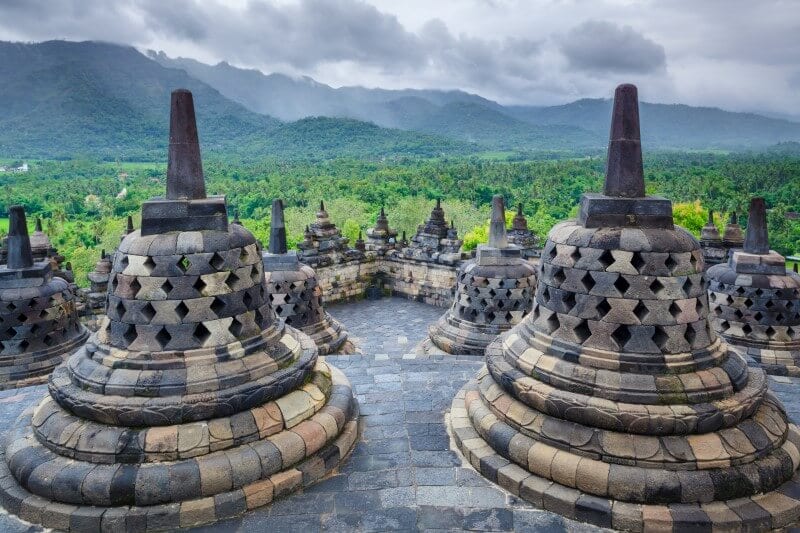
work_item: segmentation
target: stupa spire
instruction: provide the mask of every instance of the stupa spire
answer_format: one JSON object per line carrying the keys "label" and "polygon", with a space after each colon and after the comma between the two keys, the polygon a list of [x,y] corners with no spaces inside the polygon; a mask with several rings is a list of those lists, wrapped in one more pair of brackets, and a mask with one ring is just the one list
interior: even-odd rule
{"label": "stupa spire", "polygon": [[743,248],[745,252],[755,254],[765,254],[769,253],[769,244],[766,217],[766,206],[764,198],[758,197],[752,199],[749,208],[748,223]]}
{"label": "stupa spire", "polygon": [[185,89],[179,89],[172,92],[171,97],[170,130],[167,178],[167,199],[173,200],[182,199],[194,200],[206,198],[206,194],[193,99],[191,92]]}
{"label": "stupa spire", "polygon": [[16,269],[29,268],[33,266],[33,258],[27,226],[27,222],[24,208],[20,205],[9,206],[9,219],[8,252],[7,265],[9,269]]}
{"label": "stupa spire", "polygon": [[36,217],[35,222],[35,231],[40,232],[42,232],[42,222],[40,217]]}
{"label": "stupa spire", "polygon": [[604,191],[604,196],[636,198],[645,196],[645,192],[640,134],[638,99],[636,86],[629,84],[622,84],[616,88],[611,123]]}
{"label": "stupa spire", "polygon": [[489,233],[489,246],[496,248],[507,248],[508,242],[506,228],[504,201],[502,195],[494,195],[492,201],[492,208]]}
{"label": "stupa spire", "polygon": [[131,234],[134,230],[133,222],[131,214],[127,216],[126,225],[126,234]]}
{"label": "stupa spire", "polygon": [[274,199],[272,204],[270,230],[269,249],[269,253],[274,254],[284,254],[288,251],[283,206],[282,199]]}

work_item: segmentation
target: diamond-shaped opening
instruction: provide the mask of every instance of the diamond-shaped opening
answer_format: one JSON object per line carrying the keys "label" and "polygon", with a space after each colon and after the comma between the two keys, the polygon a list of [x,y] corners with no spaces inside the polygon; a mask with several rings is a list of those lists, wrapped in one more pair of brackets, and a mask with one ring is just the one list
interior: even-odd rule
{"label": "diamond-shaped opening", "polygon": [[779,322],[783,321],[784,317],[781,313],[779,313],[775,316],[775,320],[778,322]]}
{"label": "diamond-shaped opening", "polygon": [[494,289],[490,289],[489,294],[491,297],[495,297],[496,295],[496,293]]}
{"label": "diamond-shaped opening", "polygon": [[665,261],[665,266],[671,273],[678,264],[678,262],[674,260],[672,254],[669,254]]}
{"label": "diamond-shaped opening", "polygon": [[499,309],[503,309],[504,307],[504,302],[501,300],[496,303],[498,304],[496,304]]}
{"label": "diamond-shaped opening", "polygon": [[223,311],[226,305],[224,301],[218,297],[215,297],[210,306],[211,310],[219,317]]}
{"label": "diamond-shaped opening", "polygon": [[193,283],[193,287],[197,292],[202,294],[203,290],[207,287],[207,284],[203,281],[202,277],[198,277],[194,284]]}
{"label": "diamond-shaped opening", "polygon": [[555,244],[553,244],[550,250],[549,255],[549,256],[551,260],[555,258],[558,254],[557,248]]}
{"label": "diamond-shaped opening", "polygon": [[513,318],[513,315],[509,312],[507,312],[504,316],[506,322],[511,322]]}
{"label": "diamond-shaped opening", "polygon": [[227,284],[229,288],[234,289],[234,285],[237,284],[240,279],[234,272],[230,272],[227,278],[226,279],[226,284]]}
{"label": "diamond-shaped opening", "polygon": [[552,313],[547,320],[548,332],[551,334],[557,330],[560,326],[560,322],[558,318],[556,313]]}
{"label": "diamond-shaped opening", "polygon": [[130,286],[130,288],[133,294],[134,299],[135,298],[141,288],[141,286],[137,278],[135,278],[131,281]]}
{"label": "diamond-shaped opening", "polygon": [[45,335],[43,338],[43,343],[47,346],[53,346],[55,343],[54,339],[49,335]]}
{"label": "diamond-shaped opening", "polygon": [[639,272],[642,267],[646,264],[646,261],[644,260],[639,252],[634,252],[631,259],[631,265]]}
{"label": "diamond-shaped opening", "polygon": [[691,346],[693,345],[697,335],[695,330],[693,326],[688,324],[684,333],[684,337],[685,339],[689,344]]}
{"label": "diamond-shaped opening", "polygon": [[[250,274],[251,280],[253,284],[257,284],[261,282],[262,276],[257,264],[253,264],[251,268],[251,272]],[[303,283],[303,287],[307,287],[307,283],[305,280]]]}
{"label": "diamond-shaped opening", "polygon": [[624,325],[619,325],[612,334],[612,337],[618,345],[619,349],[623,349],[626,343],[630,340],[631,336],[628,327]]}
{"label": "diamond-shaped opening", "polygon": [[110,282],[111,290],[112,294],[116,289],[118,285],[118,279],[116,274],[112,276]]}
{"label": "diamond-shaped opening", "polygon": [[172,284],[168,279],[164,281],[161,286],[161,290],[165,292],[166,295],[169,295],[173,288]]}
{"label": "diamond-shaped opening", "polygon": [[664,285],[657,279],[656,279],[649,285],[649,289],[657,296],[661,294],[662,293],[664,289]]}
{"label": "diamond-shaped opening", "polygon": [[630,283],[620,274],[614,283],[615,288],[619,291],[623,296],[630,286]]}
{"label": "diamond-shaped opening", "polygon": [[148,256],[144,263],[143,262],[143,266],[147,269],[148,273],[152,273],[156,266],[156,264],[152,257],[153,256]]}
{"label": "diamond-shaped opening", "polygon": [[215,270],[219,271],[223,267],[225,263],[225,259],[217,252],[215,252],[209,261],[209,263]]}
{"label": "diamond-shaped opening", "polygon": [[282,312],[283,310],[283,307],[279,305],[274,308],[275,312],[279,317]]}
{"label": "diamond-shaped opening", "polygon": [[698,315],[698,316],[702,315],[702,312],[704,307],[703,302],[699,297],[696,302],[695,308]]}
{"label": "diamond-shaped opening", "polygon": [[13,302],[9,302],[7,305],[7,309],[10,311],[14,311],[17,307]]}
{"label": "diamond-shaped opening", "polygon": [[748,298],[744,301],[744,305],[748,308],[750,308],[751,307],[753,303],[751,299],[749,298]]}
{"label": "diamond-shaped opening", "polygon": [[550,299],[550,295],[549,290],[547,286],[545,286],[541,294],[542,300],[544,303],[548,303]]}
{"label": "diamond-shaped opening", "polygon": [[641,299],[637,304],[633,311],[633,312],[641,323],[646,318],[650,311]]}
{"label": "diamond-shaped opening", "polygon": [[743,328],[742,326],[742,331],[747,335],[749,335],[752,331],[752,329],[750,325],[748,324],[744,324]]}
{"label": "diamond-shaped opening", "polygon": [[486,313],[486,317],[489,322],[493,322],[494,321],[496,317],[495,313],[490,311],[491,312]]}
{"label": "diamond-shaped opening", "polygon": [[570,255],[570,257],[573,261],[573,265],[578,262],[581,258],[581,255],[580,250],[577,246]]}
{"label": "diamond-shaped opening", "polygon": [[129,324],[123,336],[124,340],[129,344],[133,343],[137,339],[137,334],[135,325]]}
{"label": "diamond-shaped opening", "polygon": [[615,262],[613,255],[610,250],[606,249],[602,253],[598,258],[599,263],[606,269]]}
{"label": "diamond-shaped opening", "polygon": [[768,338],[772,339],[774,336],[776,332],[775,331],[771,326],[768,326],[765,331],[765,335],[766,334]]}
{"label": "diamond-shaped opening", "polygon": [[730,330],[730,325],[728,321],[722,321],[719,326],[720,326],[721,331],[727,331],[729,328]]}
{"label": "diamond-shaped opening", "polygon": [[788,327],[787,330],[787,335],[791,338],[794,336],[795,332],[795,331],[792,327]]}
{"label": "diamond-shaped opening", "polygon": [[669,337],[665,330],[660,326],[655,326],[652,338],[653,342],[662,350],[664,349],[666,345],[669,340]]}
{"label": "diamond-shaped opening", "polygon": [[566,277],[565,273],[563,268],[558,268],[554,271],[553,275],[553,279],[557,285],[556,284],[557,288],[559,286],[565,281]]}
{"label": "diamond-shaped opening", "polygon": [[[760,321],[761,320],[763,316],[761,312],[756,312],[753,316],[753,317],[756,321]],[[737,309],[737,317],[741,318],[743,316],[742,315],[741,311]]]}
{"label": "diamond-shaped opening", "polygon": [[690,293],[694,285],[690,278],[687,277],[686,281],[682,284],[682,289],[687,296],[691,294]]}
{"label": "diamond-shaped opening", "polygon": [[745,289],[741,286],[739,286],[736,290],[735,292],[740,295],[742,295],[745,293]]}
{"label": "diamond-shaped opening", "polygon": [[690,264],[692,268],[692,270],[696,272],[697,270],[697,259],[694,254],[691,254],[690,257]]}
{"label": "diamond-shaped opening", "polygon": [[41,329],[42,328],[38,325],[40,324],[34,324],[31,328],[30,330],[31,334],[36,335]]}
{"label": "diamond-shaped opening", "polygon": [[175,311],[179,318],[182,320],[188,315],[190,310],[189,309],[183,301],[180,301],[178,305],[176,306]]}
{"label": "diamond-shaped opening", "polygon": [[25,350],[27,350],[30,345],[30,342],[27,340],[22,340],[19,344],[20,349],[24,351]]}
{"label": "diamond-shaped opening", "polygon": [[249,309],[253,301],[253,299],[249,292],[245,292],[243,296],[243,303],[246,308]]}
{"label": "diamond-shaped opening", "polygon": [[162,349],[166,347],[169,343],[171,341],[172,337],[164,326],[161,329],[155,337],[155,339],[159,344]]}
{"label": "diamond-shaped opening", "polygon": [[585,275],[581,278],[581,282],[587,292],[590,292],[596,283],[592,276],[590,272],[587,271]]}
{"label": "diamond-shaped opening", "polygon": [[715,302],[717,298],[716,293],[712,293],[714,292],[710,293],[709,298],[711,302]]}
{"label": "diamond-shaped opening", "polygon": [[569,292],[565,294],[563,299],[567,312],[573,309],[576,304],[576,298],[575,293]]}
{"label": "diamond-shaped opening", "polygon": [[115,306],[115,310],[117,314],[117,317],[120,321],[126,311],[126,308],[122,301],[118,301],[117,305]]}
{"label": "diamond-shaped opening", "polygon": [[43,309],[39,314],[39,318],[45,319],[48,315],[48,313],[47,309]]}
{"label": "diamond-shaped opening", "polygon": [[123,271],[129,264],[129,259],[128,255],[124,255],[120,261]]}
{"label": "diamond-shaped opening", "polygon": [[27,321],[27,317],[25,314],[22,314],[18,315],[17,319],[19,323],[24,323]]}
{"label": "diamond-shaped opening", "polygon": [[[228,329],[233,336],[239,338],[242,333],[243,325],[238,319],[234,317]],[[287,322],[288,324],[288,319]]]}
{"label": "diamond-shaped opening", "polygon": [[576,327],[574,331],[579,342],[582,344],[591,336],[591,331],[588,325],[588,321],[582,320]]}
{"label": "diamond-shaped opening", "polygon": [[191,264],[190,260],[185,256],[183,256],[178,260],[177,265],[180,270],[185,273],[186,272],[190,269],[191,265]]}
{"label": "diamond-shaped opening", "polygon": [[597,310],[600,318],[603,318],[611,309],[610,305],[606,299],[602,299],[596,306],[596,310]]}
{"label": "diamond-shaped opening", "polygon": [[725,303],[728,305],[730,305],[733,303],[733,299],[730,295],[726,295]]}
{"label": "diamond-shaped opening", "polygon": [[144,307],[143,305],[141,312],[144,317],[148,320],[148,322],[152,320],[156,314],[155,308],[154,308],[149,301]]}
{"label": "diamond-shaped opening", "polygon": [[499,288],[503,288],[504,286],[504,280],[500,279],[502,280],[499,280],[498,285]]}
{"label": "diamond-shaped opening", "polygon": [[772,300],[768,300],[765,304],[765,307],[769,309],[773,307],[774,306],[774,302]]}
{"label": "diamond-shaped opening", "polygon": [[673,301],[670,305],[668,309],[668,311],[671,315],[673,318],[677,318],[678,316],[681,312],[681,308]]}
{"label": "diamond-shaped opening", "polygon": [[763,293],[763,290],[760,288],[759,288],[755,291],[755,295],[761,297]]}
{"label": "diamond-shaped opening", "polygon": [[202,323],[198,323],[193,333],[193,336],[196,341],[202,345],[210,338],[211,333]]}

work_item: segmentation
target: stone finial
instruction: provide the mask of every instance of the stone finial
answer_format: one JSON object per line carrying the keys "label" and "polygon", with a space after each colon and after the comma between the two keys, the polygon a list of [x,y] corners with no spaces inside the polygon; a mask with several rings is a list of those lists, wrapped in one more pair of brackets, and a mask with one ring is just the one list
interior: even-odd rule
{"label": "stone finial", "polygon": [[239,213],[238,209],[235,209],[234,212],[234,217],[232,223],[238,225],[242,225],[241,221],[239,218]]}
{"label": "stone finial", "polygon": [[382,218],[386,218],[384,206],[382,206],[380,212],[380,217]]}
{"label": "stone finial", "polygon": [[748,218],[748,223],[743,248],[746,253],[759,254],[765,254],[769,253],[769,244],[766,217],[766,206],[764,198],[756,197],[751,200]]}
{"label": "stone finial", "polygon": [[492,207],[489,232],[489,239],[488,246],[496,248],[507,248],[508,242],[506,228],[504,201],[502,195],[494,195],[492,201]]}
{"label": "stone finial", "polygon": [[169,152],[168,158],[167,181],[167,199],[173,200],[182,199],[194,200],[206,198],[206,194],[193,99],[191,92],[185,89],[179,89],[172,92],[171,97]]}
{"label": "stone finial", "polygon": [[441,209],[441,199],[439,198],[437,198],[436,203],[436,209]]}
{"label": "stone finial", "polygon": [[707,223],[709,225],[714,225],[714,211],[710,209],[708,212],[708,216]]}
{"label": "stone finial", "polygon": [[631,84],[624,84],[617,87],[615,93],[610,133],[605,181],[603,194],[607,196],[633,198],[645,197],[645,192],[640,134],[639,115],[637,87]]}
{"label": "stone finial", "polygon": [[523,231],[527,231],[528,229],[527,221],[524,215],[523,210],[523,204],[519,202],[518,206],[517,213],[513,220],[512,225],[513,230]]}
{"label": "stone finial", "polygon": [[65,263],[65,269],[68,271],[72,271],[73,269],[72,265],[70,261],[69,261]]}
{"label": "stone finial", "polygon": [[24,209],[21,205],[14,205],[9,207],[9,232],[7,242],[7,265],[8,269],[18,269],[33,267],[33,258],[28,230],[26,217]]}
{"label": "stone finial", "polygon": [[325,212],[324,200],[320,200],[320,204],[319,211],[321,212]]}
{"label": "stone finial", "polygon": [[102,260],[106,258],[107,256],[106,251],[105,249],[101,249],[100,259]]}
{"label": "stone finial", "polygon": [[285,254],[288,250],[282,199],[274,199],[272,204],[270,230],[269,247],[269,253],[274,254]]}
{"label": "stone finial", "polygon": [[133,222],[131,214],[127,216],[126,224],[126,228],[125,233],[128,234],[132,233],[134,230]]}
{"label": "stone finial", "polygon": [[36,217],[35,222],[35,231],[38,232],[42,232],[42,222],[40,217]]}
{"label": "stone finial", "polygon": [[730,215],[728,223],[731,224],[738,224],[738,217],[736,211],[732,211]]}

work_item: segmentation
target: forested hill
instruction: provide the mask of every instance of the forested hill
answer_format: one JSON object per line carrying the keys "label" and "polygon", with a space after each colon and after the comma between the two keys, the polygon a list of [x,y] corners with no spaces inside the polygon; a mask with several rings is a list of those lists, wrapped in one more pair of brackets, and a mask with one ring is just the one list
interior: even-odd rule
{"label": "forested hill", "polygon": [[[433,133],[461,140],[475,141],[493,149],[526,149],[581,150],[606,145],[611,104],[611,99],[583,99],[565,105],[546,107],[524,106],[504,106],[480,96],[460,91],[367,89],[362,87],[334,88],[307,77],[294,78],[279,74],[264,74],[256,70],[240,69],[223,62],[212,66],[188,58],[169,58],[164,54],[150,51],[147,55],[163,65],[182,69],[219,90],[223,94],[254,111],[288,120],[321,115],[369,120],[381,126]],[[714,108],[641,102],[643,142],[652,149],[744,149],[759,148],[787,141],[800,141],[800,123],[748,113],[736,113]]]}
{"label": "forested hill", "polygon": [[0,157],[69,158],[85,156],[124,160],[161,160],[165,158],[168,138],[169,94],[174,88],[189,88],[194,94],[203,150],[250,158],[274,155],[287,158],[304,157],[421,155],[462,154],[478,150],[475,146],[430,135],[378,128],[372,124],[349,120],[313,119],[287,125],[272,117],[251,111],[223,96],[214,88],[179,69],[167,68],[149,59],[133,48],[97,42],[50,41],[36,44],[0,42]]}

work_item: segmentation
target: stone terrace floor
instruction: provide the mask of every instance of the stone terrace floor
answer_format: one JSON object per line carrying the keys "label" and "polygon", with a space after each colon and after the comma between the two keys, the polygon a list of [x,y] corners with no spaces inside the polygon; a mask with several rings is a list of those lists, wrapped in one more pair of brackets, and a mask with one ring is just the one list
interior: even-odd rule
{"label": "stone terrace floor", "polygon": [[[360,403],[362,436],[339,473],[300,493],[294,494],[241,517],[192,531],[275,531],[410,531],[433,530],[521,531],[598,531],[592,527],[537,509],[480,477],[452,448],[443,421],[455,393],[482,365],[482,357],[429,357],[411,355],[416,344],[426,336],[427,326],[438,318],[445,310],[398,298],[331,306],[328,311],[344,324],[364,355],[330,356],[326,359],[343,370],[351,381]],[[45,385],[0,393],[0,420],[10,421],[45,394]],[[800,379],[773,378],[771,384],[795,422],[800,422]],[[0,532],[42,531],[4,513],[0,507]]]}

